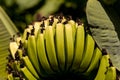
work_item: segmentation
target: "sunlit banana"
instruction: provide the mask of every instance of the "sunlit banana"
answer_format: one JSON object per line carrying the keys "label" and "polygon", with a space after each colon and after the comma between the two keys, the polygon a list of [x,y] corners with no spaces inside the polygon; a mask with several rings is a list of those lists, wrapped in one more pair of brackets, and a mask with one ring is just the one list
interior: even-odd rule
{"label": "sunlit banana", "polygon": [[47,28],[46,26],[45,35],[45,45],[46,51],[48,58],[49,61],[51,66],[54,71],[58,71],[58,64],[57,60],[55,47],[54,40],[53,31],[52,26],[48,26]]}
{"label": "sunlit banana", "polygon": [[[25,67],[21,68],[21,70],[22,74],[23,73],[27,80],[37,80],[37,78],[35,78],[31,72]],[[40,80],[40,79],[39,78],[39,80]]]}
{"label": "sunlit banana", "polygon": [[28,39],[28,45],[27,52],[28,56],[30,59],[35,68],[40,75],[40,71],[39,64],[37,55],[36,42],[35,35],[33,34],[29,36]]}
{"label": "sunlit banana", "polygon": [[10,80],[14,80],[13,75],[11,72],[9,75],[8,73],[7,79]]}
{"label": "sunlit banana", "polygon": [[34,30],[35,28],[34,33],[37,38],[37,36],[38,32],[40,28],[40,25],[43,23],[41,22],[34,22]]}
{"label": "sunlit banana", "polygon": [[34,68],[34,67],[29,59],[29,57],[27,56],[26,56],[22,57],[22,58],[25,64],[26,68],[28,68],[29,71],[38,79],[39,79],[39,77],[35,69]]}
{"label": "sunlit banana", "polygon": [[26,38],[23,43],[24,48],[27,49],[28,47],[28,38],[30,34],[31,33],[27,32],[26,37]]}
{"label": "sunlit banana", "polygon": [[55,40],[56,44],[55,42],[56,46],[56,54],[58,59],[58,63],[61,71],[62,69],[62,72],[65,68],[65,47],[64,43],[65,45],[64,38],[64,25],[62,23],[58,23],[57,25],[56,23],[56,29],[55,33],[56,31],[55,36]]}
{"label": "sunlit banana", "polygon": [[73,41],[75,41],[76,28],[76,25],[74,20],[71,20],[67,22],[72,26],[72,31]]}
{"label": "sunlit banana", "polygon": [[53,72],[48,61],[47,56],[45,49],[45,43],[44,38],[44,34],[40,32],[38,35],[37,40],[37,46],[38,58],[41,65],[45,71],[49,74],[53,74]]}
{"label": "sunlit banana", "polygon": [[22,36],[22,43],[24,43],[24,42],[28,36],[26,35],[29,33],[31,33],[31,29],[30,28],[26,28],[24,31],[23,35]]}
{"label": "sunlit banana", "polygon": [[96,76],[94,80],[105,80],[105,74],[107,71],[108,66],[109,68],[109,57],[110,59],[109,55],[103,55],[100,61],[100,63],[98,71]]}
{"label": "sunlit banana", "polygon": [[67,70],[71,67],[73,59],[74,53],[74,46],[72,32],[72,26],[69,24],[65,24],[65,35],[64,33],[65,37],[65,40],[64,38],[65,42],[65,50],[66,60],[66,64],[65,62],[66,66],[65,64]]}
{"label": "sunlit banana", "polygon": [[82,61],[81,62],[79,71],[82,72],[86,70],[88,68],[92,58],[94,49],[95,43],[91,35],[89,34],[87,34],[86,37],[85,42],[85,46],[82,58]]}
{"label": "sunlit banana", "polygon": [[86,75],[90,74],[92,70],[97,69],[98,66],[99,68],[99,63],[102,56],[102,52],[101,51],[97,46],[94,51],[92,59],[88,69],[86,70],[84,74]]}
{"label": "sunlit banana", "polygon": [[116,68],[112,66],[110,67],[108,67],[105,77],[105,80],[116,80],[116,75],[117,77],[116,72]]}
{"label": "sunlit banana", "polygon": [[44,23],[45,28],[47,28],[49,25],[49,19],[47,19],[43,21]]}
{"label": "sunlit banana", "polygon": [[17,69],[15,70],[20,71],[20,61],[14,61],[14,69]]}
{"label": "sunlit banana", "polygon": [[[8,78],[14,80],[26,80],[24,79],[31,80],[48,80],[55,79],[53,80],[64,79],[73,79],[74,77],[85,80],[115,80],[115,77],[117,74],[116,68],[113,66],[111,66],[109,54],[103,49],[103,51],[100,50],[98,45],[95,42],[91,34],[89,34],[89,29],[78,19],[76,23],[74,20],[72,20],[71,16],[64,17],[63,15],[60,15],[56,16],[43,17],[38,21],[34,22],[33,24],[29,25],[25,28],[24,32],[21,38],[19,34],[18,34],[14,36],[11,39],[10,46],[9,44],[9,49],[10,53],[11,53],[7,59],[8,59],[7,69],[8,73]],[[4,46],[0,46],[1,49]],[[2,53],[4,52],[3,50]],[[1,54],[0,57],[2,56]]]}
{"label": "sunlit banana", "polygon": [[21,36],[20,35],[16,38],[16,42],[19,46],[21,44],[19,43],[21,40]]}
{"label": "sunlit banana", "polygon": [[75,45],[74,54],[74,58],[72,66],[72,70],[74,70],[78,71],[78,69],[79,69],[82,58],[84,49],[84,46],[85,42],[84,44],[85,40],[85,34],[84,27],[81,25],[80,24],[77,28],[76,32],[75,41]]}

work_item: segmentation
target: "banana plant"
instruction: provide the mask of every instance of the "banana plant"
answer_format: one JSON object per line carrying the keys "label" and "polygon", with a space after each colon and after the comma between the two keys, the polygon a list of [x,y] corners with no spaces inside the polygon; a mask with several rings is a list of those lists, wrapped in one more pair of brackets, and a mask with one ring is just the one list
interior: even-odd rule
{"label": "banana plant", "polygon": [[[86,7],[86,12],[87,21],[89,25],[92,35],[97,43],[101,49],[104,48],[108,51],[110,55],[110,59],[111,59],[114,66],[118,69],[118,73],[120,73],[119,71],[120,69],[120,62],[119,64],[120,56],[120,42],[118,37],[120,34],[117,34],[117,32],[115,32],[120,30],[115,30],[115,25],[114,21],[111,21],[111,16],[109,16],[109,12],[108,14],[106,9],[105,11],[105,7],[100,3],[103,3],[109,5],[113,4],[118,0],[110,0],[110,3],[107,3],[107,0],[98,0],[100,1],[94,0],[88,0],[85,7]],[[6,58],[9,54],[8,47],[9,49],[10,38],[15,36],[12,36],[17,34],[15,33],[20,32],[17,29],[17,28],[7,15],[4,10],[0,7],[0,70],[1,68],[0,72],[3,74],[0,74],[0,79],[6,79],[7,73],[2,73],[5,72],[6,72],[7,59]],[[46,0],[45,5],[42,6],[38,11],[38,13],[45,15],[48,15],[53,13],[56,12],[65,1],[64,0],[60,0],[58,4],[57,2],[57,7],[53,7],[55,6],[52,4],[56,4],[56,0],[51,0],[51,3],[47,3],[50,1],[48,0]],[[20,5],[18,0],[18,4],[23,10],[23,6],[21,6],[22,2]],[[66,2],[69,1],[73,2],[77,2],[78,1],[66,0]],[[25,7],[27,8],[32,6],[33,5],[29,6],[26,5]],[[87,0],[80,0],[80,2],[83,1],[83,2]],[[49,6],[51,7],[50,10],[46,10],[50,7]],[[36,1],[40,2],[38,0],[35,1],[38,2]],[[4,0],[6,1],[8,0]]]}

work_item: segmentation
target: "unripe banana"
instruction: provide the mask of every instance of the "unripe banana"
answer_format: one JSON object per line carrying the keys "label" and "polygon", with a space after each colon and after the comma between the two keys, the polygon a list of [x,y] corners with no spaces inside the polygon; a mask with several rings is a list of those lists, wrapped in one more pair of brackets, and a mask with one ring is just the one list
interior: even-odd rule
{"label": "unripe banana", "polygon": [[89,34],[87,34],[86,37],[85,46],[82,58],[82,61],[81,62],[79,71],[82,72],[83,72],[88,68],[92,58],[94,49],[95,43],[91,35]]}
{"label": "unripe banana", "polygon": [[64,43],[65,45],[64,38],[64,25],[62,23],[58,23],[57,25],[56,23],[56,29],[55,33],[56,31],[55,35],[56,49],[56,54],[58,59],[58,63],[61,71],[64,71],[65,69],[65,47]]}
{"label": "unripe banana", "polygon": [[105,77],[105,80],[116,80],[116,68],[112,66],[110,67],[108,67]]}
{"label": "unripe banana", "polygon": [[12,72],[11,74],[8,74],[7,79],[10,80],[14,80]]}
{"label": "unripe banana", "polygon": [[72,26],[69,24],[65,24],[65,40],[64,38],[65,42],[65,47],[66,51],[65,49],[66,61],[65,65],[66,63],[65,67],[66,65],[66,70],[68,70],[72,65],[74,54],[74,46],[72,32]]}
{"label": "unripe banana", "polygon": [[[27,80],[37,80],[37,78],[35,78],[29,70],[25,67],[21,68],[21,71],[25,76]],[[40,80],[40,79],[39,78],[39,80]]]}
{"label": "unripe banana", "polygon": [[45,49],[45,43],[44,34],[40,32],[38,35],[37,40],[37,46],[38,58],[41,65],[45,71],[45,73],[46,71],[48,75],[49,73],[49,75],[54,73],[52,70],[47,58],[47,55]]}
{"label": "unripe banana", "polygon": [[51,66],[54,71],[58,71],[59,70],[58,65],[56,54],[55,46],[54,41],[53,31],[52,26],[48,26],[47,28],[46,26],[45,35],[45,45],[46,51],[48,58],[49,62]]}
{"label": "unripe banana", "polygon": [[92,70],[96,69],[100,66],[98,66],[101,58],[102,57],[102,53],[100,49],[97,47],[96,47],[94,51],[92,59],[88,69],[86,70],[84,74],[87,75],[89,75],[90,74]]}
{"label": "unripe banana", "polygon": [[27,50],[28,54],[27,52],[29,58],[30,58],[31,61],[36,70],[39,74],[41,73],[40,70],[38,59],[36,46],[36,42],[35,35],[30,35],[28,39],[28,46]]}
{"label": "unripe banana", "polygon": [[109,55],[103,55],[101,59],[98,71],[96,76],[94,80],[105,80],[105,74],[107,71],[108,66],[109,68],[109,57],[110,59]]}
{"label": "unripe banana", "polygon": [[32,61],[30,61],[28,56],[24,56],[26,57],[22,57],[23,60],[25,64],[26,68],[28,68],[29,71],[38,79],[39,79],[39,77],[31,62]]}
{"label": "unripe banana", "polygon": [[75,41],[75,47],[74,54],[75,52],[74,57],[74,58],[72,66],[72,70],[78,71],[79,67],[80,69],[80,64],[82,59],[84,48],[84,44],[85,40],[84,42],[85,38],[85,33],[83,25],[79,25],[77,28],[76,33],[76,34],[75,38],[76,36]]}
{"label": "unripe banana", "polygon": [[17,50],[20,58],[21,59],[23,55],[23,50],[21,49],[19,49]]}
{"label": "unripe banana", "polygon": [[75,40],[76,30],[77,26],[76,28],[76,24],[74,20],[71,20],[67,22],[72,26],[72,30],[73,42],[73,44]]}
{"label": "unripe banana", "polygon": [[31,29],[30,28],[26,28],[24,31],[23,35],[22,36],[22,43],[24,43],[24,42],[28,36],[26,35],[29,33],[31,33]]}
{"label": "unripe banana", "polygon": [[24,31],[22,38],[20,35],[14,36],[11,40],[9,47],[10,53],[11,53],[8,58],[7,71],[8,69],[8,80],[25,80],[23,79],[32,80],[51,80],[66,79],[70,79],[70,80],[74,79],[93,80],[115,80],[117,75],[116,68],[112,65],[111,67],[110,58],[110,57],[108,53],[100,50],[98,45],[97,44],[90,33],[89,28],[85,28],[87,27],[78,19],[76,23],[70,16],[65,17],[62,15],[58,16],[50,16],[47,18],[45,17],[41,18],[41,21],[34,22],[33,24],[27,26],[27,27]]}

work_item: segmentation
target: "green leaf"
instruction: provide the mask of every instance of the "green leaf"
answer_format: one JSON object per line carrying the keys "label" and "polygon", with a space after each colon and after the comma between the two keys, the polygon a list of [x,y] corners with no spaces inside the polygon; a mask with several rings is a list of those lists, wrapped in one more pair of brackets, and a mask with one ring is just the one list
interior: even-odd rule
{"label": "green leaf", "polygon": [[5,12],[0,5],[0,80],[6,80],[7,74],[6,68],[7,60],[6,58],[9,54],[9,50],[8,52],[9,45],[10,37],[16,34],[18,31],[16,27],[12,22]]}
{"label": "green leaf", "polygon": [[118,36],[115,30],[115,27],[107,14],[101,4],[98,0],[88,0],[86,8],[86,14],[87,16],[88,24],[92,25],[92,27],[90,27],[91,32],[95,40],[100,47],[100,48],[104,48],[107,49],[108,53],[110,53],[110,57],[112,61],[114,66],[120,71],[120,61],[119,63],[120,59],[120,42],[118,38]]}

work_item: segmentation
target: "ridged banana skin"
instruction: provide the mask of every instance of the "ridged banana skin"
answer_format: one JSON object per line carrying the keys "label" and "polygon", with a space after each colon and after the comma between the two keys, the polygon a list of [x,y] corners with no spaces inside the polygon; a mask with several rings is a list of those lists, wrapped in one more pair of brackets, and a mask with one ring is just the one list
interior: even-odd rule
{"label": "ridged banana skin", "polygon": [[55,36],[56,48],[56,52],[58,60],[58,63],[61,71],[64,71],[65,69],[65,49],[64,42],[65,44],[64,39],[64,25],[62,23],[58,23],[57,25],[56,23],[56,31],[54,32],[56,32]]}
{"label": "ridged banana skin", "polygon": [[84,28],[82,25],[79,25],[77,28],[76,32],[75,43],[74,53],[75,53],[73,62],[72,67],[71,69],[75,71],[79,71],[77,70],[79,69],[82,58],[83,53],[84,49],[85,33]]}
{"label": "ridged banana skin", "polygon": [[102,56],[102,52],[101,51],[97,46],[94,51],[92,59],[88,69],[86,70],[84,74],[87,75],[88,75],[92,72],[91,71],[97,68],[99,63]]}
{"label": "ridged banana skin", "polygon": [[105,80],[116,80],[116,68],[114,67],[108,67],[105,77]]}
{"label": "ridged banana skin", "polygon": [[7,79],[8,80],[14,80],[12,73],[10,74],[8,74]]}
{"label": "ridged banana skin", "polygon": [[54,38],[52,26],[48,26],[47,28],[46,26],[45,35],[45,45],[48,58],[49,62],[49,63],[54,71],[58,71],[59,70],[58,65],[56,54],[55,46],[54,42]]}
{"label": "ridged banana skin", "polygon": [[54,21],[52,25],[53,31],[54,36],[55,34],[56,29],[55,31],[56,28],[56,25],[58,21],[58,19],[54,18]]}
{"label": "ridged banana skin", "polygon": [[76,24],[74,20],[71,20],[67,22],[72,26],[72,30],[73,42],[75,41],[76,29],[77,28]]}
{"label": "ridged banana skin", "polygon": [[39,33],[37,39],[37,46],[38,58],[41,65],[45,71],[45,72],[49,74],[53,74],[54,73],[50,66],[50,65],[47,58],[45,48],[44,35],[43,33]]}
{"label": "ridged banana skin", "polygon": [[66,65],[66,70],[68,70],[71,66],[73,61],[74,53],[74,46],[72,32],[72,26],[69,24],[65,24],[65,53],[66,57],[66,61],[65,65],[66,63],[65,67]]}
{"label": "ridged banana skin", "polygon": [[38,59],[36,45],[36,40],[34,35],[30,35],[28,38],[28,45],[27,52],[28,56],[35,68],[40,75],[41,72],[40,71]]}
{"label": "ridged banana skin", "polygon": [[38,79],[39,79],[39,77],[31,62],[28,56],[24,56],[26,57],[22,57],[23,60],[26,66],[26,69],[27,67],[29,71]]}
{"label": "ridged banana skin", "polygon": [[95,43],[91,35],[89,34],[87,34],[86,37],[84,49],[82,61],[81,62],[79,71],[82,72],[83,72],[88,68],[90,63],[92,59],[94,49]]}
{"label": "ridged banana skin", "polygon": [[[37,80],[37,78],[35,78],[31,72],[25,67],[21,68],[21,71],[27,79],[28,80]],[[40,79],[39,78],[39,80],[40,80]]]}
{"label": "ridged banana skin", "polygon": [[[103,55],[100,61],[100,63],[98,71],[96,76],[94,80],[105,80],[105,74],[107,70],[107,69],[109,66],[109,55]],[[111,79],[110,78],[110,80],[111,80]]]}

